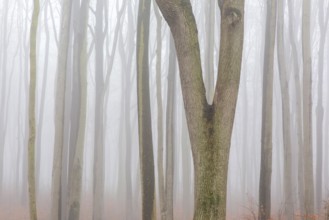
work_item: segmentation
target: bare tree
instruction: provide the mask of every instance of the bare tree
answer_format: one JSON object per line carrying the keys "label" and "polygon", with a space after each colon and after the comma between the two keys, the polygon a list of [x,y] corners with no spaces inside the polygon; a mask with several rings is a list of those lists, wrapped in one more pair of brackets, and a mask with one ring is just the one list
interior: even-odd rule
{"label": "bare tree", "polygon": [[146,220],[155,219],[156,215],[155,213],[154,182],[154,163],[153,152],[151,120],[150,102],[149,83],[149,67],[148,52],[149,34],[150,12],[151,0],[140,0],[139,5],[137,31],[137,84],[138,106],[138,116],[139,138],[140,160],[141,183],[142,187],[142,219]]}
{"label": "bare tree", "polygon": [[159,10],[156,4],[152,4],[154,5],[154,10],[157,24],[156,35],[156,40],[157,44],[156,53],[157,60],[156,61],[156,83],[157,105],[157,136],[158,138],[157,143],[158,147],[157,152],[157,160],[158,182],[159,199],[160,213],[160,220],[166,220],[167,210],[165,194],[165,188],[164,161],[164,145],[163,138],[164,140],[163,121],[164,121],[163,116],[163,111],[162,88],[162,18]]}
{"label": "bare tree", "polygon": [[323,147],[327,147],[323,143],[323,121],[324,117],[323,98],[323,84],[324,62],[324,52],[325,48],[328,29],[329,15],[329,10],[328,12],[329,7],[324,5],[324,1],[319,1],[319,6],[318,19],[320,30],[320,39],[319,52],[318,67],[318,101],[316,109],[316,144],[317,148],[316,153],[316,212],[320,212],[322,207],[322,184],[323,180],[322,176],[323,168]]}
{"label": "bare tree", "polygon": [[195,206],[194,219],[225,219],[226,215],[226,193],[228,165],[230,144],[240,77],[241,64],[243,41],[244,19],[244,1],[235,0],[231,1],[227,0],[222,1],[218,1],[221,12],[221,42],[218,77],[213,103],[209,105],[207,102],[205,88],[202,77],[202,71],[200,55],[199,43],[196,24],[190,1],[184,0],[157,0],[158,5],[172,32],[175,43],[179,65],[182,90],[194,161],[195,179]]}
{"label": "bare tree", "polygon": [[310,30],[311,8],[311,0],[303,0],[302,21],[302,37],[303,59],[303,139],[304,171],[304,196],[305,194],[304,208],[306,217],[314,214],[314,190],[313,167],[312,132],[312,65],[311,42],[310,38],[311,36]]}
{"label": "bare tree", "polygon": [[284,179],[283,177],[284,185],[284,210],[285,218],[290,219],[294,219],[294,212],[292,180],[292,157],[291,134],[291,129],[290,106],[289,79],[290,76],[287,71],[286,66],[286,58],[284,43],[284,8],[285,10],[284,0],[280,0],[278,3],[278,10],[277,33],[277,52],[279,71],[281,89],[282,105],[282,119],[283,129],[282,129],[284,149],[284,161],[283,159],[284,167]]}
{"label": "bare tree", "polygon": [[[73,157],[71,175],[69,179],[69,220],[78,220],[80,213],[80,204],[82,185],[83,154],[84,152],[84,143],[86,123],[87,99],[87,37],[86,39],[87,32],[87,28],[89,9],[89,0],[81,1],[81,6],[78,1],[74,6],[79,12],[74,19],[77,19],[78,25],[75,34],[75,38],[77,49],[74,54],[75,58],[77,59],[75,63],[76,67],[76,74],[78,74],[73,76],[79,79],[79,88],[80,92],[79,101],[80,105],[79,106],[80,110],[79,114],[79,122],[77,138],[74,142],[76,143],[72,157]],[[78,98],[74,97],[76,99]]]}
{"label": "bare tree", "polygon": [[295,130],[297,138],[298,161],[298,191],[299,205],[299,209],[303,215],[304,206],[303,208],[304,200],[304,171],[303,165],[304,161],[303,156],[303,137],[302,130],[303,126],[302,121],[302,109],[301,84],[299,63],[299,59],[297,45],[298,42],[297,37],[298,24],[294,22],[295,17],[294,8],[296,8],[292,1],[287,1],[289,20],[289,40],[292,53],[292,68],[295,86],[295,92],[296,96],[294,101],[296,110],[295,115]]}
{"label": "bare tree", "polygon": [[96,18],[95,31],[95,122],[94,157],[93,178],[94,182],[93,189],[93,220],[100,220],[103,218],[104,200],[104,178],[105,174],[104,167],[104,129],[103,125],[104,117],[105,85],[104,72],[104,50],[103,52],[104,43],[107,31],[107,24],[104,30],[105,5],[106,7],[104,0],[97,0],[95,14]]}
{"label": "bare tree", "polygon": [[261,158],[259,188],[259,210],[258,215],[259,219],[264,220],[270,219],[271,211],[271,187],[272,165],[272,150],[273,146],[272,135],[272,123],[273,115],[272,117],[273,99],[273,88],[274,56],[275,37],[276,29],[276,22],[277,4],[275,0],[268,0],[267,3],[266,29],[265,36],[265,49],[264,54],[263,77],[263,92],[262,115],[261,145]]}
{"label": "bare tree", "polygon": [[36,88],[37,66],[37,56],[36,52],[37,48],[37,39],[38,21],[40,9],[39,0],[34,0],[34,5],[30,33],[30,76],[29,99],[29,130],[28,153],[28,176],[29,196],[30,218],[32,220],[37,220],[36,194],[35,183],[35,143],[36,133],[35,110]]}
{"label": "bare tree", "polygon": [[60,37],[57,68],[56,96],[55,99],[55,132],[54,155],[53,160],[52,183],[52,195],[51,220],[57,220],[61,219],[62,215],[61,203],[62,199],[62,167],[64,140],[64,123],[65,101],[66,75],[68,60],[68,52],[70,32],[71,11],[72,5],[72,0],[65,0],[62,4],[61,30]]}

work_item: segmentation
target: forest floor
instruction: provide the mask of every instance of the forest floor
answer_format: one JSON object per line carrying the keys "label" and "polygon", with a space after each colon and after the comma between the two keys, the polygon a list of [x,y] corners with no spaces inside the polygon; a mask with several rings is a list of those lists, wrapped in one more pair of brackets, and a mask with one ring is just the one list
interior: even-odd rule
{"label": "forest floor", "polygon": [[[8,193],[1,196],[0,203],[0,220],[29,220],[29,211],[27,203],[23,203],[21,198],[19,198],[12,193]],[[118,207],[110,210],[105,208],[104,212],[106,219],[121,220],[125,214],[124,205],[120,205],[121,201],[117,200],[111,201],[107,200],[105,203],[110,207]],[[50,207],[51,201],[49,195],[44,195],[43,197],[39,196],[37,204],[38,216],[38,220],[49,220],[50,212]],[[80,220],[88,220],[92,219],[92,201],[91,196],[82,195],[82,201],[80,211]],[[227,220],[257,220],[257,213],[255,209],[251,210],[244,210],[247,212],[243,214],[235,213],[228,213],[228,217]],[[175,219],[186,220],[191,216],[187,217],[186,212],[176,206],[175,211]],[[325,218],[324,212],[323,214],[319,215],[310,216],[306,219],[311,220],[325,220],[329,219],[329,218]],[[273,216],[272,220],[285,220],[280,213],[274,216]],[[302,218],[301,214],[296,214],[294,220],[301,220]],[[138,205],[133,209],[139,209]],[[135,219],[138,220],[138,217]],[[328,207],[329,209],[329,202]]]}

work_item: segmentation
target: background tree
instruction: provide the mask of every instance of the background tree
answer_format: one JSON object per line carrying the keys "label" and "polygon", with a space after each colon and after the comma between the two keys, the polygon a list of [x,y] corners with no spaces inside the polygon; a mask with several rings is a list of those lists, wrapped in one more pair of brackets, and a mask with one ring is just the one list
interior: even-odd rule
{"label": "background tree", "polygon": [[273,101],[273,83],[274,61],[274,48],[275,44],[276,22],[277,5],[275,0],[268,0],[266,5],[267,9],[265,37],[265,49],[264,53],[263,76],[263,87],[262,118],[261,141],[261,157],[259,191],[259,211],[258,213],[259,219],[264,220],[270,219],[271,211],[271,186],[272,164],[272,148],[273,144],[272,137],[272,123],[273,115],[272,117]]}
{"label": "background tree", "polygon": [[150,9],[151,1],[147,0],[140,0],[138,13],[137,34],[137,47],[136,51],[137,61],[137,85],[138,107],[138,120],[139,138],[140,164],[142,196],[142,219],[148,220],[156,218],[155,209],[154,164],[153,151],[151,119],[150,103],[149,80],[149,66],[148,53],[149,35]]}
{"label": "background tree", "polygon": [[29,195],[30,217],[31,220],[37,220],[36,194],[35,175],[35,147],[36,133],[35,110],[36,88],[37,66],[37,38],[38,22],[40,9],[39,0],[34,0],[34,5],[30,33],[30,76],[29,99],[29,130],[28,153],[28,177]]}
{"label": "background tree", "polygon": [[284,150],[283,154],[284,158],[283,160],[284,166],[283,172],[284,191],[284,210],[285,218],[290,219],[294,219],[294,208],[292,174],[292,154],[291,131],[290,104],[289,80],[290,74],[288,74],[286,64],[286,55],[284,41],[284,19],[285,1],[279,0],[278,3],[277,31],[277,52],[279,72],[280,83],[282,104],[282,124],[283,146]]}
{"label": "background tree", "polygon": [[79,81],[80,98],[79,103],[80,103],[79,118],[79,125],[75,148],[74,147],[71,175],[69,182],[69,217],[67,217],[71,220],[78,220],[80,215],[80,205],[82,185],[82,175],[84,151],[84,143],[86,124],[87,98],[87,52],[86,48],[87,36],[87,29],[89,9],[89,0],[87,0],[80,3],[76,2],[79,5],[74,5],[79,12],[75,18],[76,20],[78,17],[78,25],[75,34],[75,39],[77,46],[77,50],[75,54],[76,62],[76,73],[75,77],[77,77]]}
{"label": "background tree", "polygon": [[55,137],[52,176],[52,193],[51,220],[58,220],[62,218],[62,211],[61,207],[62,203],[62,169],[63,159],[64,137],[64,123],[65,101],[66,75],[67,68],[68,62],[68,54],[70,34],[71,8],[72,10],[72,0],[65,0],[62,5],[61,28],[60,38],[59,43],[59,52],[57,68],[57,73],[56,94],[55,103],[56,101],[55,110],[56,114],[55,119]]}
{"label": "background tree", "polygon": [[323,177],[322,179],[323,173],[323,149],[326,145],[323,145],[323,128],[324,130],[323,123],[324,118],[323,95],[323,84],[324,62],[324,52],[325,48],[328,29],[329,15],[329,6],[325,7],[324,1],[319,1],[318,7],[319,9],[318,15],[318,19],[320,30],[320,34],[318,66],[318,101],[316,109],[316,169],[316,211],[320,213],[322,206],[322,187]]}
{"label": "background tree", "polygon": [[312,130],[312,65],[311,42],[311,31],[310,27],[311,17],[311,0],[303,0],[302,21],[302,46],[303,68],[303,133],[303,144],[304,166],[304,193],[305,199],[304,203],[305,217],[307,217],[314,214],[314,186],[313,169]]}

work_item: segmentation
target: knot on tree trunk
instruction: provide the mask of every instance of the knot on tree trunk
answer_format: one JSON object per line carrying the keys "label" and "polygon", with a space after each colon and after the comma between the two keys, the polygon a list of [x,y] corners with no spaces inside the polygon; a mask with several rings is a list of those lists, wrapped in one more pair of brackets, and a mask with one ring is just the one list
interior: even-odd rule
{"label": "knot on tree trunk", "polygon": [[241,20],[242,15],[239,9],[232,7],[228,7],[227,9],[226,7],[224,14],[224,18],[229,25],[233,27],[235,27]]}

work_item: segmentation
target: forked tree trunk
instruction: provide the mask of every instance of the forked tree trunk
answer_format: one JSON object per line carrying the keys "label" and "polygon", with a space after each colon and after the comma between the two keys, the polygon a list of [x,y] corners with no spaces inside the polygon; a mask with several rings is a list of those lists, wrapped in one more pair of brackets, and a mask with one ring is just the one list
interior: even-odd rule
{"label": "forked tree trunk", "polygon": [[194,219],[225,219],[226,215],[226,198],[227,176],[230,145],[240,76],[243,43],[244,23],[244,0],[229,0],[219,1],[219,5],[221,9],[221,42],[218,77],[213,103],[209,105],[207,102],[205,88],[202,78],[202,74],[199,43],[197,33],[197,28],[190,1],[182,0],[157,0],[160,9],[170,27],[175,43],[179,65],[183,97],[193,154],[195,175],[195,206]]}

